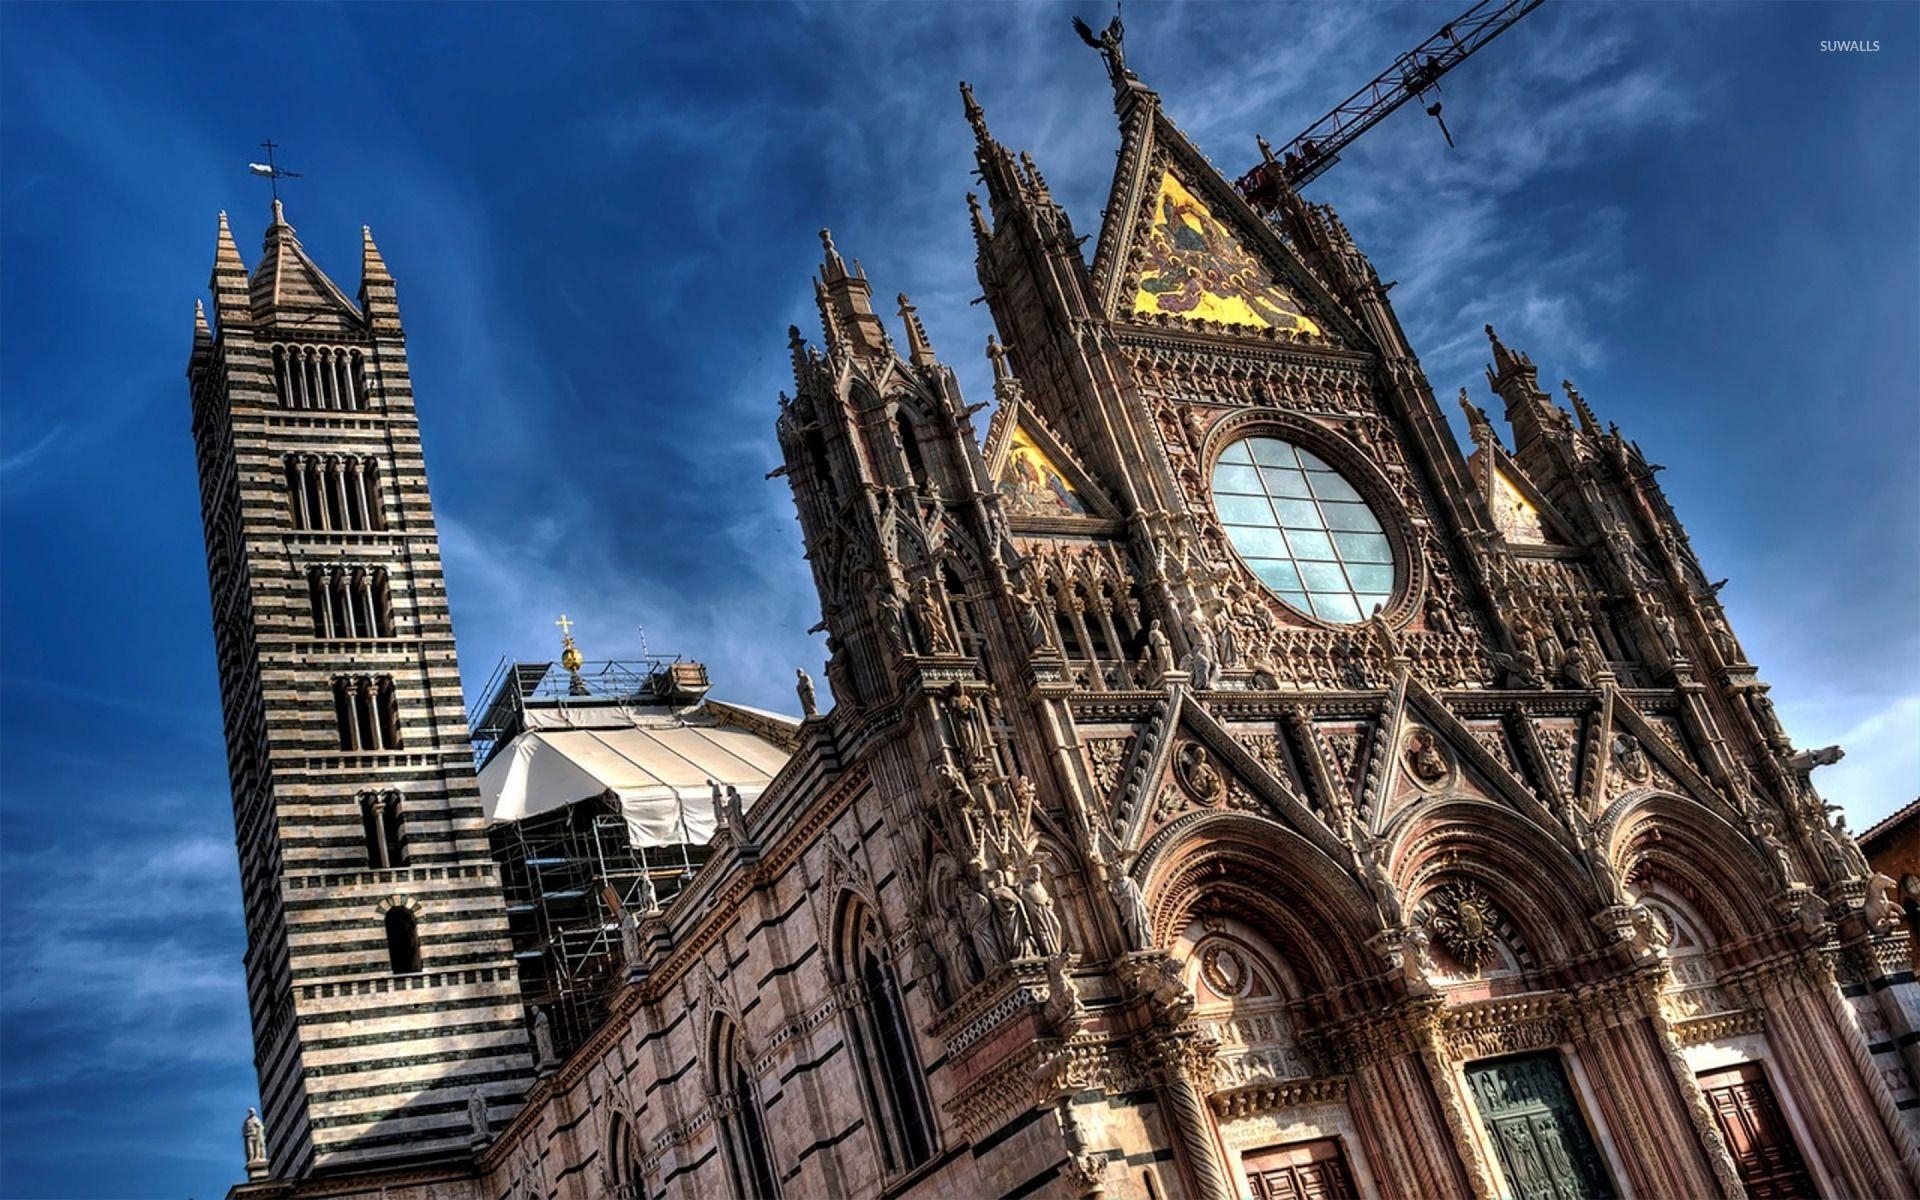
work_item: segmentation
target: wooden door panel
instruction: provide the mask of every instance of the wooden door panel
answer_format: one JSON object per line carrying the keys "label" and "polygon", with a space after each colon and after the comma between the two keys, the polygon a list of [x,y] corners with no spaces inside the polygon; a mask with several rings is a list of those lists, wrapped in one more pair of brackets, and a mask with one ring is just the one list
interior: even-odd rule
{"label": "wooden door panel", "polygon": [[1758,1064],[1745,1064],[1738,1067],[1704,1074],[1698,1078],[1747,1193],[1754,1200],[1809,1200],[1818,1194],[1766,1077]]}

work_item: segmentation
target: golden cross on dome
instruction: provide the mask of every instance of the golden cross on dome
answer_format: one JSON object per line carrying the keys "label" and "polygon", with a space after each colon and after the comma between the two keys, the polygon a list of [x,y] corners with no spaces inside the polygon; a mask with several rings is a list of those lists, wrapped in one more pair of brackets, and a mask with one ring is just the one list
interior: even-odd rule
{"label": "golden cross on dome", "polygon": [[573,623],[564,612],[559,619],[554,624],[561,628],[563,633],[563,637],[570,638],[570,633]]}

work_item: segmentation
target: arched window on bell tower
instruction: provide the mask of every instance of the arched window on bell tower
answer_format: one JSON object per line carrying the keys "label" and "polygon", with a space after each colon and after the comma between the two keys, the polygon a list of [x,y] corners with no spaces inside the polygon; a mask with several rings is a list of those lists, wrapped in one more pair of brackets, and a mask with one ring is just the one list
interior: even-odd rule
{"label": "arched window on bell tower", "polygon": [[394,974],[409,974],[422,972],[423,965],[415,915],[410,908],[397,904],[387,910],[385,916],[385,927],[390,966]]}

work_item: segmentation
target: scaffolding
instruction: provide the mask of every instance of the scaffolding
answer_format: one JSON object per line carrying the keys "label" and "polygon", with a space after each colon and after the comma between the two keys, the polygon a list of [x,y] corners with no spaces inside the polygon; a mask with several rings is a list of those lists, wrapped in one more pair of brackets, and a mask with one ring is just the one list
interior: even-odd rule
{"label": "scaffolding", "polygon": [[631,911],[637,920],[654,903],[666,905],[708,858],[707,846],[683,844],[648,849],[632,846],[617,800],[599,796],[515,822],[500,822],[490,829],[491,849],[503,882],[511,937],[525,1005],[547,1011],[558,1051],[563,1056],[579,1045],[604,1019],[607,1003],[626,973],[620,914]]}
{"label": "scaffolding", "polygon": [[[710,855],[708,847],[683,837],[674,845],[635,847],[618,799],[611,791],[516,820],[495,822],[489,829],[490,850],[502,880],[511,941],[525,1007],[546,1012],[557,1052],[563,1057],[579,1046],[605,1019],[608,1003],[627,974],[626,952],[621,931],[622,913],[641,914],[670,902]],[[501,661],[469,717],[477,769],[528,729],[559,727],[598,714],[697,704],[707,689],[707,672],[700,662],[650,655],[646,659],[581,662],[572,670],[556,663]]]}

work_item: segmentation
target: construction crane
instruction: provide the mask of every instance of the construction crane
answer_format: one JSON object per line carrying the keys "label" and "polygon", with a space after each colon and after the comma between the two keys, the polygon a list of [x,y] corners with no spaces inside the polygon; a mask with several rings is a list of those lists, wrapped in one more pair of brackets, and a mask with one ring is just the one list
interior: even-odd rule
{"label": "construction crane", "polygon": [[[1283,190],[1298,189],[1338,161],[1339,152],[1403,104],[1437,90],[1439,79],[1541,4],[1544,0],[1481,0],[1420,45],[1398,57],[1393,65],[1314,123],[1276,153],[1261,139],[1263,161],[1236,181],[1236,187],[1249,202],[1264,213],[1274,209]],[[1453,143],[1441,114],[1441,104],[1435,101],[1425,110],[1438,121],[1450,147]]]}

